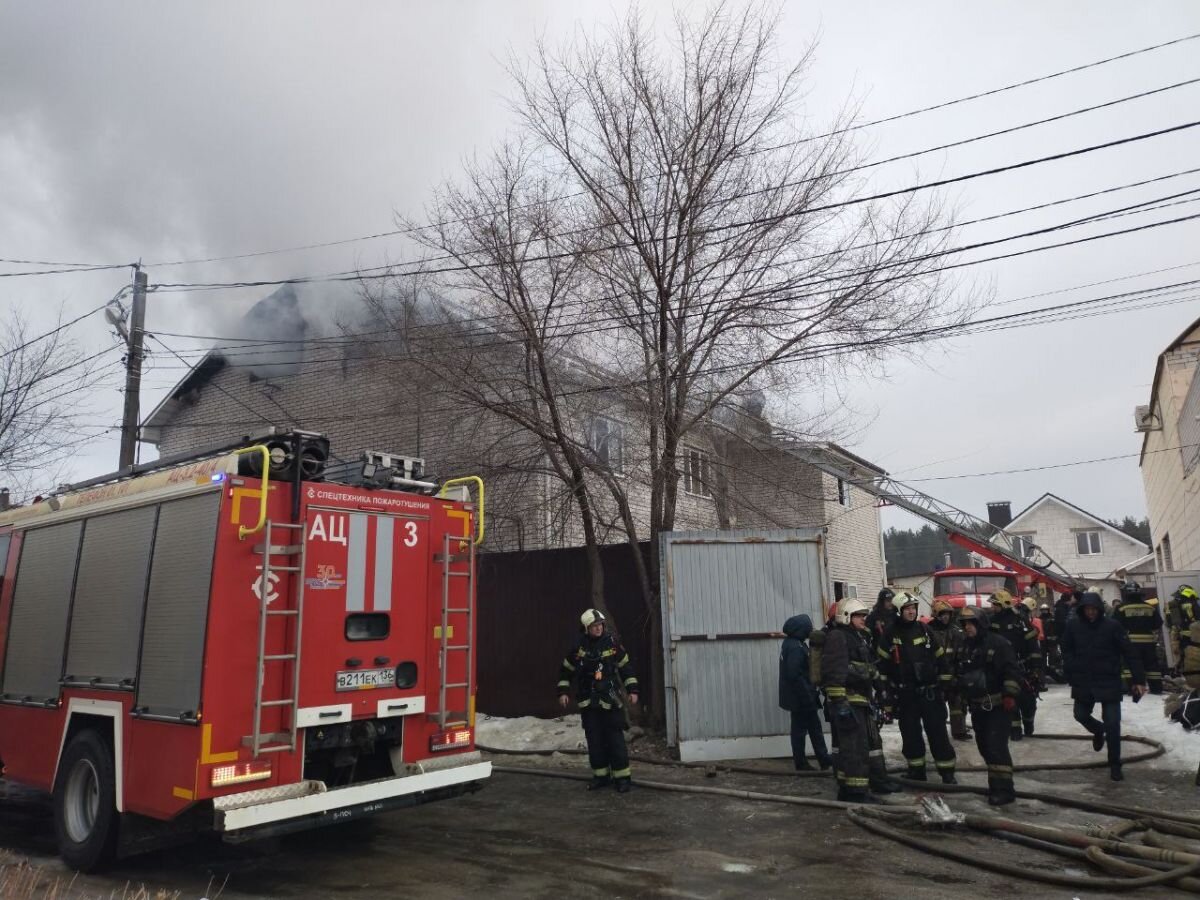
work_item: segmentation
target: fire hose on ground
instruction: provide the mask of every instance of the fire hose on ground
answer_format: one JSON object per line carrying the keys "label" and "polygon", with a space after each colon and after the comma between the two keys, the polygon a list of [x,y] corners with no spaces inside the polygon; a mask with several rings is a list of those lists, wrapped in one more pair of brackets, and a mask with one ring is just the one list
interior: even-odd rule
{"label": "fire hose on ground", "polygon": [[[1097,890],[1122,891],[1169,884],[1185,892],[1200,893],[1200,854],[1200,848],[1186,845],[1187,840],[1200,842],[1200,817],[1076,798],[1040,791],[1018,791],[1016,797],[1096,813],[1125,820],[1108,827],[1091,827],[1084,831],[1026,823],[1002,817],[952,813],[936,793],[988,793],[986,788],[969,785],[935,785],[899,777],[904,786],[931,792],[914,807],[869,806],[827,799],[637,779],[637,786],[653,790],[728,797],[750,801],[845,810],[852,822],[870,832],[943,859],[950,859],[1016,878],[1058,886]],[[1057,871],[1044,871],[956,850],[945,841],[929,839],[898,828],[897,823],[933,828],[961,827],[1006,841],[1090,864],[1108,873],[1109,877],[1078,876]],[[633,754],[631,760],[653,765],[767,776],[828,776],[828,772],[788,772],[745,766],[671,761]],[[522,766],[495,766],[495,772],[586,781],[589,775]],[[1014,766],[1015,771],[1089,769],[1108,765],[1103,761],[1078,763],[1039,763]],[[1147,745],[1151,749],[1125,758],[1124,763],[1142,762],[1165,754],[1163,744],[1148,738],[1125,736],[1124,740]],[[482,750],[499,755],[544,756],[560,753],[583,755],[586,750],[507,750],[477,745]],[[1090,740],[1089,736],[1051,734],[1034,736],[1038,739]],[[959,767],[959,772],[983,772],[984,766]],[[1141,843],[1126,838],[1141,832]]]}

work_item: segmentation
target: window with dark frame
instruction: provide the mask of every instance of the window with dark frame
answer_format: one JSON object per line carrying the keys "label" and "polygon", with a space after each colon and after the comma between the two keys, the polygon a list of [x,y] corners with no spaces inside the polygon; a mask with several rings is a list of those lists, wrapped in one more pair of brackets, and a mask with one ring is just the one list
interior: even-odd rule
{"label": "window with dark frame", "polygon": [[850,489],[849,484],[842,479],[838,477],[837,482],[838,502],[842,507],[850,507]]}
{"label": "window with dark frame", "polygon": [[712,496],[709,478],[709,455],[703,451],[693,448],[685,448],[683,456],[683,484],[685,492],[695,495],[708,497]]}
{"label": "window with dark frame", "polygon": [[614,473],[622,473],[624,469],[623,448],[623,424],[604,417],[597,416],[592,420],[590,432],[590,446],[599,461],[605,465]]}
{"label": "window with dark frame", "polygon": [[1099,530],[1075,531],[1077,555],[1083,556],[1098,555],[1102,554],[1102,544]]}

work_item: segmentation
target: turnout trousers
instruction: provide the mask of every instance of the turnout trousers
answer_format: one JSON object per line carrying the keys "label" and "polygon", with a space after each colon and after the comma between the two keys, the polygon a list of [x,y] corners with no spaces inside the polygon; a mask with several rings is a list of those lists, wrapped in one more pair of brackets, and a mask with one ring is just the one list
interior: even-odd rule
{"label": "turnout trousers", "polygon": [[1019,740],[1025,735],[1032,735],[1034,731],[1034,724],[1037,707],[1038,695],[1023,682],[1017,701],[1017,707],[1012,711],[1010,725],[1012,738]]}
{"label": "turnout trousers", "polygon": [[971,705],[971,720],[977,747],[987,766],[989,794],[1000,796],[1011,795],[1014,791],[1012,759],[1009,748],[1009,715],[998,702],[994,708],[987,708],[977,705]]}
{"label": "turnout trousers", "polygon": [[589,706],[581,710],[581,720],[587,743],[589,760],[594,777],[629,778],[631,774],[624,732],[624,714],[622,708],[605,709],[598,706]]}
{"label": "turnout trousers", "polygon": [[898,698],[897,711],[900,732],[903,740],[903,752],[908,768],[908,777],[920,780],[926,780],[926,736],[939,774],[953,774],[956,762],[956,754],[947,732],[947,706],[940,691],[935,687],[901,690]]}
{"label": "turnout trousers", "polygon": [[839,787],[850,797],[865,795],[869,787],[884,784],[887,779],[880,734],[868,706],[851,703],[852,719],[846,721],[837,716],[833,716],[837,742],[835,772]]}
{"label": "turnout trousers", "polygon": [[[1134,641],[1133,646],[1141,661],[1149,689],[1152,694],[1161,694],[1163,687],[1163,676],[1162,667],[1159,660],[1157,641]],[[1126,689],[1129,689],[1132,676],[1130,670],[1123,664],[1122,669],[1122,676]]]}

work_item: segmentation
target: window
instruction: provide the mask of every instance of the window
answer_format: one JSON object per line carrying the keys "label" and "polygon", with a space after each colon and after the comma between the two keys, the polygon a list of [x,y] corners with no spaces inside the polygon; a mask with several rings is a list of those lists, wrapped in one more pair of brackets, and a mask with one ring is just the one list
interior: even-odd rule
{"label": "window", "polygon": [[708,497],[712,496],[709,477],[709,455],[697,449],[685,448],[683,455],[683,484],[685,492],[696,495]]}
{"label": "window", "polygon": [[857,599],[858,597],[858,589],[857,585],[851,584],[846,586],[846,593],[848,598]]}
{"label": "window", "polygon": [[988,574],[974,575],[962,573],[935,576],[933,596],[970,595],[974,594],[989,595],[1003,588],[1015,595],[1017,591],[1016,577],[1011,575]]}
{"label": "window", "polygon": [[598,460],[615,473],[623,472],[623,425],[610,419],[602,417],[597,417],[592,421],[590,439],[590,445]]}
{"label": "window", "polygon": [[1164,534],[1160,547],[1161,551],[1161,563],[1163,571],[1173,571],[1173,565],[1171,545],[1169,534]]}
{"label": "window", "polygon": [[838,477],[837,482],[838,502],[842,507],[850,507],[850,486],[842,479]]}
{"label": "window", "polygon": [[1102,551],[1101,537],[1099,531],[1076,531],[1075,535],[1077,550],[1077,555],[1083,556],[1096,555],[1100,555]]}
{"label": "window", "polygon": [[1013,546],[1018,558],[1023,560],[1027,560],[1033,555],[1034,539],[1035,533],[1014,534]]}

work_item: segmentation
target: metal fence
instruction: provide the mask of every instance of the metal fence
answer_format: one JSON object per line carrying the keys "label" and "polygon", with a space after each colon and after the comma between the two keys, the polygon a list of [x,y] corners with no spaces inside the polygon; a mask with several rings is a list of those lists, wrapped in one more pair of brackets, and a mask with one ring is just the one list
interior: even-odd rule
{"label": "metal fence", "polygon": [[[584,547],[533,551],[481,554],[479,558],[477,643],[479,682],[477,709],[483,713],[508,717],[525,716],[554,717],[560,715],[555,686],[561,660],[579,633],[579,614],[590,605],[589,571]],[[631,549],[627,544],[599,548],[605,572],[605,602],[620,628],[621,639],[631,656],[645,696],[656,696],[650,677],[651,668],[650,623],[641,594]],[[641,545],[643,554],[648,553],[648,544]]]}

